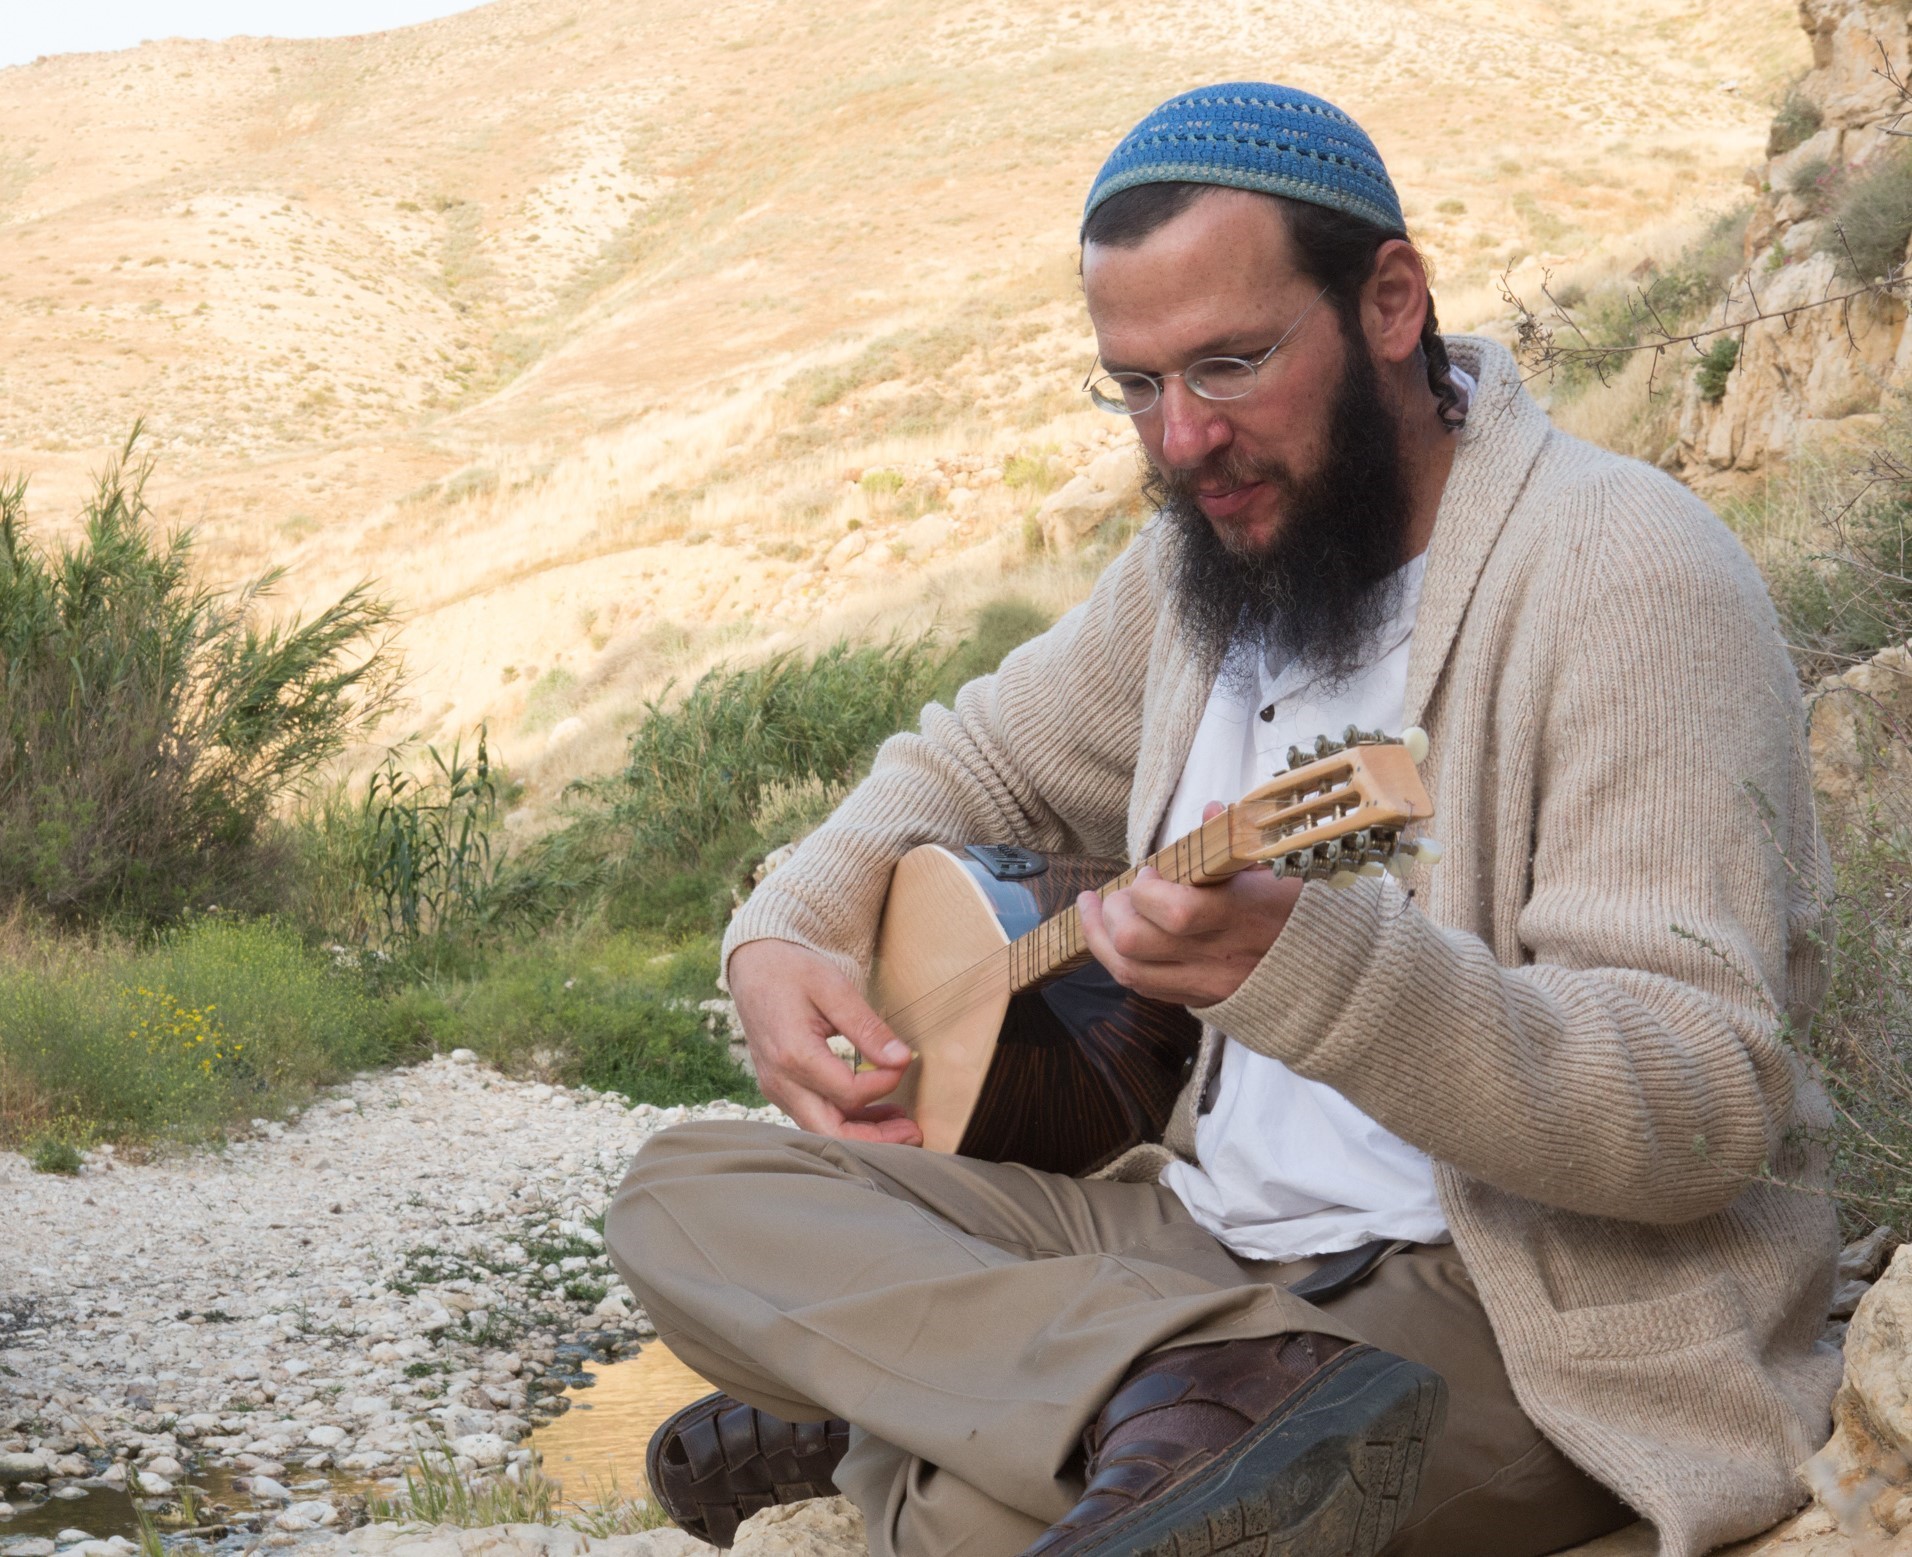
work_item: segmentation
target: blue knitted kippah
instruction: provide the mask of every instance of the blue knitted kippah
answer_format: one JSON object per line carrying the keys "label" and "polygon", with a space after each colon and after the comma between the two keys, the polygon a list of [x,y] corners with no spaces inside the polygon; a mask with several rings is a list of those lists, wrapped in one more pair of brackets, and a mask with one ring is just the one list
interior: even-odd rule
{"label": "blue knitted kippah", "polygon": [[1085,206],[1083,222],[1109,197],[1138,185],[1165,182],[1194,182],[1270,193],[1337,209],[1395,230],[1406,230],[1398,196],[1373,142],[1347,114],[1324,100],[1293,87],[1238,81],[1211,86],[1176,95],[1153,110],[1123,138],[1097,174]]}

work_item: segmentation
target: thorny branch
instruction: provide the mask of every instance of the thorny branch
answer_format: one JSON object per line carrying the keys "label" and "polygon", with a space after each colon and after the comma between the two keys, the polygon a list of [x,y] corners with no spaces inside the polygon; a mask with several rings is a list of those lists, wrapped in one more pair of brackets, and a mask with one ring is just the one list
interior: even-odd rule
{"label": "thorny branch", "polygon": [[[1751,311],[1723,322],[1680,332],[1670,327],[1655,305],[1648,288],[1642,288],[1633,304],[1636,319],[1650,323],[1650,337],[1637,343],[1595,344],[1574,318],[1570,307],[1552,293],[1552,271],[1542,270],[1542,290],[1551,311],[1545,315],[1536,312],[1512,289],[1511,268],[1500,277],[1500,295],[1515,313],[1515,353],[1525,367],[1528,381],[1573,368],[1590,370],[1605,383],[1609,374],[1638,353],[1652,353],[1656,364],[1670,350],[1689,346],[1696,357],[1705,355],[1701,344],[1726,336],[1743,336],[1752,325],[1779,319],[1789,331],[1796,316],[1866,297],[1905,296],[1912,291],[1912,279],[1901,265],[1883,278],[1786,308],[1766,309],[1760,305],[1749,276],[1742,278],[1745,298],[1730,290],[1724,303],[1728,314],[1743,300]],[[1562,343],[1555,324],[1570,328],[1583,344]]]}

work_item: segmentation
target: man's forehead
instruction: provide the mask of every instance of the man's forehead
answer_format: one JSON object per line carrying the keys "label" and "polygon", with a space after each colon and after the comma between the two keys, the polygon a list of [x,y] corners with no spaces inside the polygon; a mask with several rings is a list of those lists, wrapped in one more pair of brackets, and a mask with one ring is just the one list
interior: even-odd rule
{"label": "man's forehead", "polygon": [[1309,285],[1298,268],[1278,208],[1272,200],[1238,191],[1217,191],[1191,205],[1138,242],[1122,246],[1088,243],[1083,252],[1083,283],[1091,319],[1106,349],[1145,351],[1157,349],[1196,350],[1249,344],[1291,309],[1292,297]]}

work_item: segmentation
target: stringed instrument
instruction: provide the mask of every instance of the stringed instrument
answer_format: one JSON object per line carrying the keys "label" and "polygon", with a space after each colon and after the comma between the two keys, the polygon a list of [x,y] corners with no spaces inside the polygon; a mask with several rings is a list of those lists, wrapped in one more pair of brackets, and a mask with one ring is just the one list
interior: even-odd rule
{"label": "stringed instrument", "polygon": [[[1048,857],[1013,846],[972,846],[961,852],[926,844],[896,864],[877,935],[870,1003],[916,1056],[890,1099],[917,1121],[927,1148],[1076,1175],[1095,1170],[1142,1141],[1158,1139],[1194,1064],[1201,1026],[1185,1007],[1140,997],[1118,985],[1090,956],[1074,902],[1084,889],[1106,896],[1131,884],[1142,867],[1073,857]],[[1417,729],[1397,739],[1349,729],[1340,743],[1319,737],[1311,753],[1290,747],[1288,769],[1142,863],[1169,880],[1207,886],[1259,865],[1288,877],[1341,883],[1436,856],[1432,845],[1402,843],[1402,829],[1433,814],[1416,770],[1427,740]]]}

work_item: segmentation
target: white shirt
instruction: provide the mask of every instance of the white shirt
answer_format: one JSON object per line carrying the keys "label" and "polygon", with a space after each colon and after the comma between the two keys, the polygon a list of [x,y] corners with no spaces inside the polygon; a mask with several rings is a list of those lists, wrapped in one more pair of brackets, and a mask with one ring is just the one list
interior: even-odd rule
{"label": "white shirt", "polygon": [[[1173,1162],[1162,1177],[1200,1224],[1245,1259],[1288,1260],[1346,1250],[1379,1238],[1443,1243],[1449,1236],[1427,1156],[1398,1138],[1334,1090],[1230,1039],[1224,1045],[1215,1107],[1196,1122],[1197,1165]],[[1159,834],[1157,848],[1195,828],[1209,800],[1233,801],[1285,767],[1288,746],[1310,747],[1317,733],[1338,738],[1347,725],[1398,733],[1403,720],[1409,649],[1425,564],[1423,555],[1402,568],[1400,603],[1393,619],[1377,636],[1369,661],[1343,684],[1329,689],[1291,665],[1274,674],[1256,655],[1252,667],[1238,655],[1217,679]]]}

